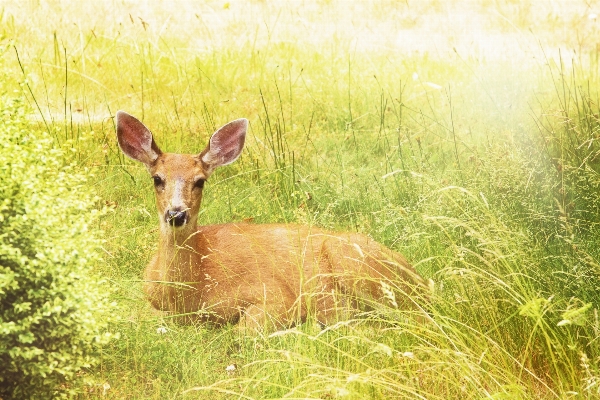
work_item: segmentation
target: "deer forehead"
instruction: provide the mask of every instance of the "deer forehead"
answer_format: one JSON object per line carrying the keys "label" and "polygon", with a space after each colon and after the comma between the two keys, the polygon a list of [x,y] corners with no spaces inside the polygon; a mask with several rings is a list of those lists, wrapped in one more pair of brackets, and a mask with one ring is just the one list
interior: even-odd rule
{"label": "deer forehead", "polygon": [[151,168],[151,173],[160,175],[164,179],[168,181],[173,180],[179,180],[188,181],[192,183],[199,178],[206,179],[207,175],[204,165],[197,155],[169,153],[162,153]]}

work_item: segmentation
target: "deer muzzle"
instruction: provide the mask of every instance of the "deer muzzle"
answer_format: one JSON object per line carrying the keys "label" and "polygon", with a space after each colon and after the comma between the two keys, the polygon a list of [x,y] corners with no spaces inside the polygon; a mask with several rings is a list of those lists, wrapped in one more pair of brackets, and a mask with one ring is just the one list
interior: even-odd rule
{"label": "deer muzzle", "polygon": [[165,215],[165,221],[170,225],[174,227],[180,227],[187,223],[188,219],[188,215],[187,211],[178,209],[174,209],[172,210],[168,210]]}

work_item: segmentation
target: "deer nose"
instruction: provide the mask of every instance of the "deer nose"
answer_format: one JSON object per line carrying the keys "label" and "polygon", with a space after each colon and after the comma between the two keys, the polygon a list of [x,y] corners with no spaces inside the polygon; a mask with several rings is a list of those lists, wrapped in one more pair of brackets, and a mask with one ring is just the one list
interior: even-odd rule
{"label": "deer nose", "polygon": [[184,225],[187,221],[188,218],[187,213],[185,210],[175,209],[171,210],[168,210],[165,217],[166,222],[170,225],[176,227],[180,227]]}

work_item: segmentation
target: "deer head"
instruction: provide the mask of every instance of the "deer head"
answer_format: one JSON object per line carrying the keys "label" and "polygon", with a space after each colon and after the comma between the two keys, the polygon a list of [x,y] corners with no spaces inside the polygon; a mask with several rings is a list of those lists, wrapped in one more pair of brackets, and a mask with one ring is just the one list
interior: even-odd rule
{"label": "deer head", "polygon": [[117,134],[119,146],[127,156],[144,164],[149,172],[154,182],[156,201],[162,231],[195,229],[202,196],[202,192],[205,182],[217,167],[223,166],[234,162],[240,155],[244,145],[248,123],[247,119],[238,119],[228,123],[213,133],[206,148],[198,154],[185,154],[163,153],[154,141],[152,133],[139,120],[123,111],[118,111],[116,115]]}

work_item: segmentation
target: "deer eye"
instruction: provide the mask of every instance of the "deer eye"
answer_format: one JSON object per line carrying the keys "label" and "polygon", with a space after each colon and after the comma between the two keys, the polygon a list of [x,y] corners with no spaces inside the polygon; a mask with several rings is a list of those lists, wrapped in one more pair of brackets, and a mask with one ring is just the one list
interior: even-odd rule
{"label": "deer eye", "polygon": [[155,186],[159,186],[163,184],[164,183],[161,177],[157,175],[156,175],[152,176],[152,177]]}
{"label": "deer eye", "polygon": [[193,185],[198,188],[202,188],[204,187],[205,179],[201,179],[203,178],[196,180],[195,184]]}

